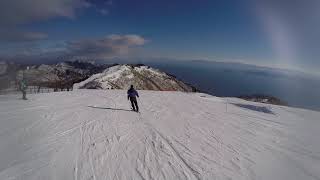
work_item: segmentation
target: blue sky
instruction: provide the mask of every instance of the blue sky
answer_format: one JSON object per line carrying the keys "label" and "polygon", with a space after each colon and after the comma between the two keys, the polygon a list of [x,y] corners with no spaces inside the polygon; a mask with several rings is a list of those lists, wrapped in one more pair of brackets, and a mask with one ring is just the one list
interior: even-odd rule
{"label": "blue sky", "polygon": [[17,0],[5,0],[0,2],[0,58],[5,59],[22,59],[26,61],[33,59],[39,59],[43,61],[52,58],[72,58],[104,59],[107,61],[116,57],[124,58],[143,57],[163,57],[183,60],[200,59],[216,61],[232,61],[315,72],[319,69],[320,41],[318,34],[320,30],[319,14],[317,10],[320,4],[315,0],[299,1],[277,0],[165,0],[31,0],[24,2]]}

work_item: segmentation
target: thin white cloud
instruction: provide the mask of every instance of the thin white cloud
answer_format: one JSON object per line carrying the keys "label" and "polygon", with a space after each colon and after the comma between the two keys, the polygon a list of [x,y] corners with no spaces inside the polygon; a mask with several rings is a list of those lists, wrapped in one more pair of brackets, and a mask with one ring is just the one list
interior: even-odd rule
{"label": "thin white cloud", "polygon": [[109,14],[109,10],[105,9],[99,9],[98,12],[103,15],[104,15],[104,16]]}
{"label": "thin white cloud", "polygon": [[60,17],[74,18],[76,10],[83,8],[90,7],[90,3],[84,0],[26,0],[0,0],[0,26],[13,26],[32,22],[45,20],[53,18]]}
{"label": "thin white cloud", "polygon": [[105,4],[111,6],[109,5],[113,5],[113,1],[112,0],[109,0],[105,1]]}
{"label": "thin white cloud", "polygon": [[89,39],[69,42],[67,46],[66,54],[69,56],[83,57],[100,59],[117,57],[122,56],[126,56],[130,54],[135,47],[142,46],[148,41],[142,37],[138,35],[110,35],[105,37],[96,39]]}
{"label": "thin white cloud", "polygon": [[33,32],[23,31],[19,30],[20,25],[26,24],[34,22],[43,21],[50,19],[61,17],[70,18],[74,18],[78,9],[88,8],[93,5],[85,0],[0,0],[0,42],[14,42],[33,41],[46,39],[49,36],[45,33],[39,32]]}
{"label": "thin white cloud", "polygon": [[31,32],[17,31],[13,29],[0,29],[0,42],[24,42],[42,40],[47,39],[48,35],[46,33],[38,32]]}
{"label": "thin white cloud", "polygon": [[11,46],[6,49],[0,47],[0,59],[14,59],[15,61],[34,62],[49,61],[53,62],[59,60],[82,59],[107,60],[112,58],[116,58],[131,57],[136,55],[137,48],[141,47],[149,41],[141,36],[133,34],[128,35],[109,35],[104,37],[79,40],[64,42],[59,42],[58,44],[54,44],[51,42],[46,41],[40,42],[34,42],[11,44]]}

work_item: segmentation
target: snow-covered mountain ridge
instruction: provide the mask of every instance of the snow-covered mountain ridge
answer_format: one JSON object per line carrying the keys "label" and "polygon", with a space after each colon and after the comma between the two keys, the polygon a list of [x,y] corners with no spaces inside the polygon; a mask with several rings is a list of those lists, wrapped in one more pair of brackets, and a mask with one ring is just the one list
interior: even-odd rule
{"label": "snow-covered mountain ridge", "polygon": [[[105,68],[109,66],[96,65],[92,63],[88,62],[74,61],[66,61],[68,62],[63,62],[55,64],[49,65],[44,64],[31,66],[29,70],[24,71],[25,75],[29,80],[29,82],[37,83],[51,86],[58,81],[63,89],[66,86],[72,87],[75,82],[81,81],[89,77],[93,74],[101,72]],[[21,76],[22,71],[19,75]]]}
{"label": "snow-covered mountain ridge", "polygon": [[0,89],[11,88],[12,84],[16,84],[24,77],[27,81],[29,85],[34,86],[48,87],[53,88],[66,89],[66,88],[70,89],[74,83],[82,81],[87,78],[94,74],[102,72],[103,70],[111,65],[106,64],[104,65],[98,65],[91,62],[81,61],[68,61],[55,64],[28,65],[24,65],[12,63],[4,62],[0,62]]}
{"label": "snow-covered mountain ridge", "polygon": [[[12,85],[16,85],[24,77],[26,78],[29,85],[32,86],[47,87],[57,89],[70,89],[73,87],[76,89],[125,89],[132,84],[138,89],[168,91],[176,91],[193,92],[197,90],[195,88],[177,79],[173,76],[147,66],[139,64],[135,65],[114,65],[108,64],[98,65],[90,62],[72,61],[74,62],[69,61],[48,65],[47,64],[35,65],[30,65],[28,69],[24,66],[12,63],[9,67],[7,62],[0,62],[0,80],[1,84],[0,89],[13,88]],[[9,75],[9,69],[11,73]]]}
{"label": "snow-covered mountain ridge", "polygon": [[274,180],[311,180],[320,178],[320,146],[319,142],[320,112],[287,107],[250,102],[235,98],[221,98],[199,93],[167,92],[151,91],[139,91],[140,97],[139,102],[141,113],[132,112],[124,90],[79,90],[75,91],[43,94],[31,94],[28,101],[22,101],[15,95],[0,95],[0,179],[8,180],[20,179],[29,180],[58,179],[92,179],[96,180],[105,179],[147,179],[169,179],[180,180],[193,179],[197,180],[228,179],[247,180],[245,179]]}
{"label": "snow-covered mountain ridge", "polygon": [[158,70],[144,65],[117,65],[108,68],[101,73],[93,75],[89,78],[82,82],[74,84],[74,89],[127,89],[130,85],[134,85],[138,89],[148,90],[169,91],[177,91],[192,92],[196,89],[188,85],[183,82],[176,79],[176,78]]}

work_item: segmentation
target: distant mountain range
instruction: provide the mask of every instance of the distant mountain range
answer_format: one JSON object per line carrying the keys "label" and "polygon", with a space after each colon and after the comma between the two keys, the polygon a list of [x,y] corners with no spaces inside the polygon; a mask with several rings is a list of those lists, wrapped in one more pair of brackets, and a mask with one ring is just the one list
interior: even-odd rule
{"label": "distant mountain range", "polygon": [[[10,62],[0,62],[0,90],[13,89],[17,90],[19,82],[24,77],[27,81],[29,86],[33,86],[51,88],[55,91],[61,90],[82,89],[127,89],[130,85],[134,85],[138,89],[145,90],[168,91],[177,91],[190,92],[201,91],[202,89],[198,90],[192,85],[190,85],[172,75],[143,64],[97,64],[93,62],[83,61],[67,61],[54,64],[26,65]],[[284,105],[288,104],[278,98],[271,96],[267,96],[263,94],[257,95],[247,94],[249,95],[238,97],[246,100],[273,104]],[[243,68],[247,72],[265,76],[270,76],[275,74],[258,70],[254,68],[241,67],[242,66],[236,68]],[[230,70],[223,65],[221,68],[224,71]],[[196,63],[202,63],[202,61],[196,61]],[[202,77],[206,79],[210,77]],[[220,62],[216,64],[219,66]]]}
{"label": "distant mountain range", "polygon": [[126,89],[128,86],[133,85],[138,89],[148,90],[169,91],[180,91],[189,92],[196,91],[195,88],[177,79],[172,75],[167,74],[156,69],[141,64],[129,65],[107,64],[97,64],[85,61],[68,61],[49,65],[48,64],[34,65],[22,65],[14,63],[2,62],[0,64],[0,89],[4,89],[17,87],[19,81],[25,78],[30,86],[35,86],[52,88],[57,90],[70,89],[74,87],[77,89]]}
{"label": "distant mountain range", "polygon": [[93,63],[89,62],[75,61],[68,61],[59,63],[48,65],[47,64],[35,65],[23,65],[15,63],[1,62],[0,65],[0,89],[10,88],[16,84],[24,77],[27,81],[29,85],[46,87],[53,88],[72,88],[73,84],[85,80],[93,74],[101,72],[106,68],[113,65],[97,65]]}

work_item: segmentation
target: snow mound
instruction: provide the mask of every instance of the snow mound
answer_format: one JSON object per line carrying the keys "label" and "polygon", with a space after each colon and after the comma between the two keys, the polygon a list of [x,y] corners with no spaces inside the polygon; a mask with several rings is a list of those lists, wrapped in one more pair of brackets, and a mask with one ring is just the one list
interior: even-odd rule
{"label": "snow mound", "polygon": [[127,89],[130,85],[134,85],[138,89],[150,90],[171,91],[180,91],[191,92],[195,89],[176,79],[176,78],[158,70],[147,66],[139,66],[121,65],[117,65],[112,67],[108,68],[103,72],[98,74],[93,75],[85,81],[73,85],[74,89]]}
{"label": "snow mound", "polygon": [[[139,102],[141,113],[132,112],[126,97],[126,92],[122,90],[77,90],[79,91],[30,95],[28,101],[21,101],[15,95],[0,96],[0,179],[9,180],[17,179],[32,180],[55,179],[136,179],[172,179],[177,180],[196,179],[259,179],[263,180],[278,179],[300,180],[305,179],[320,179],[320,145],[319,140],[320,112],[273,105],[250,102],[235,98],[220,98],[198,93],[139,91],[140,97]],[[126,67],[114,67],[108,71],[118,72],[117,68],[125,71]],[[110,78],[116,78],[114,73]]]}

